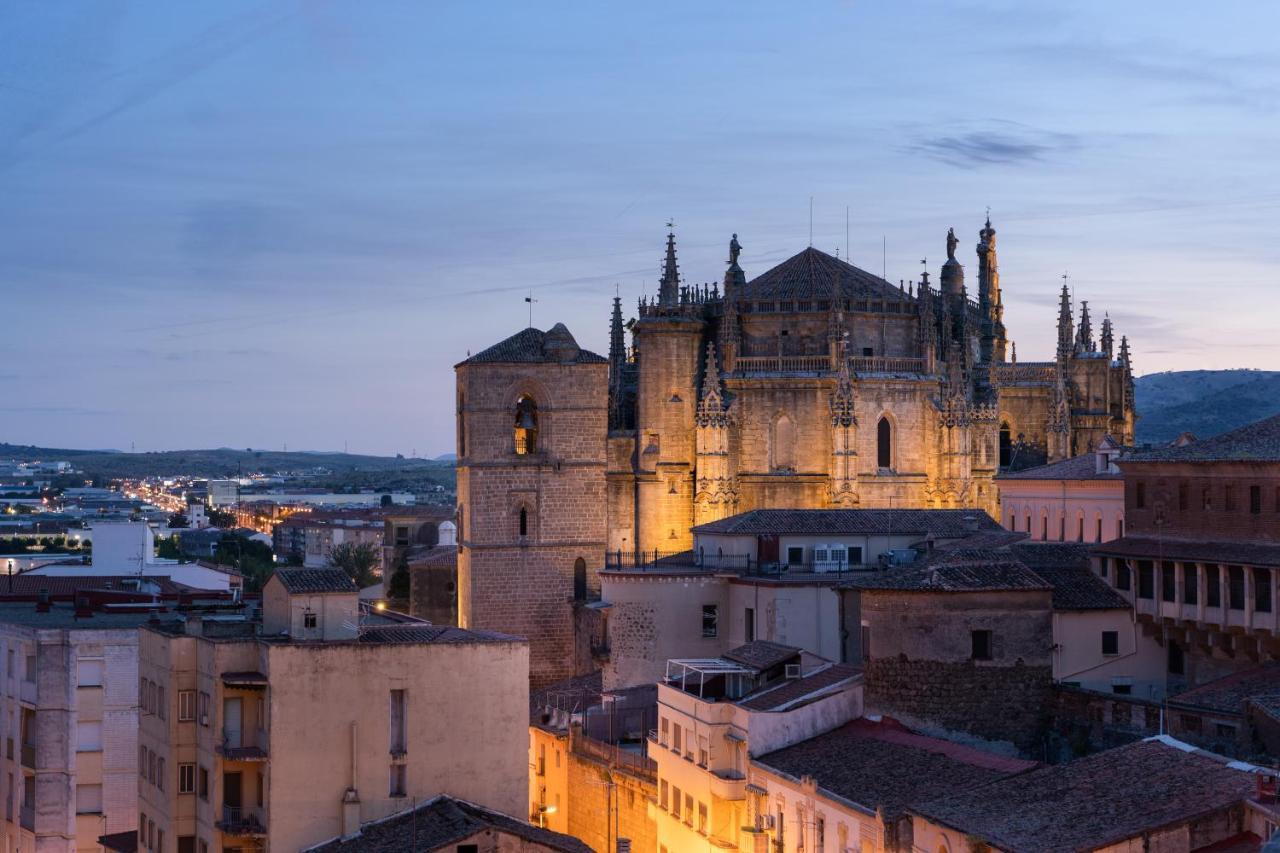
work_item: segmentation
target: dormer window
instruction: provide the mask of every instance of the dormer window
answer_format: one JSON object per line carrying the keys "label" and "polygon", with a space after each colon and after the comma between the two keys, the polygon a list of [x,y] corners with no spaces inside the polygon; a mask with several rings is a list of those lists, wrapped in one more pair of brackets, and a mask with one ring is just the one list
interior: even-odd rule
{"label": "dormer window", "polygon": [[517,455],[528,455],[537,451],[538,417],[537,406],[533,398],[523,394],[517,401],[515,410],[514,431],[514,450]]}

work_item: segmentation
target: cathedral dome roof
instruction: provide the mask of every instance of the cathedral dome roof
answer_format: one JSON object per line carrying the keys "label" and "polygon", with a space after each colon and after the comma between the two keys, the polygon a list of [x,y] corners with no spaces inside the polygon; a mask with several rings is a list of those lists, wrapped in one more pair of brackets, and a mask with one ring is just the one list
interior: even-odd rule
{"label": "cathedral dome roof", "polygon": [[530,327],[468,358],[463,363],[607,363],[603,356],[580,348],[567,328],[560,322],[546,332]]}
{"label": "cathedral dome roof", "polygon": [[748,282],[739,295],[744,299],[830,299],[834,279],[838,277],[845,299],[912,299],[896,286],[881,278],[814,248],[809,247]]}

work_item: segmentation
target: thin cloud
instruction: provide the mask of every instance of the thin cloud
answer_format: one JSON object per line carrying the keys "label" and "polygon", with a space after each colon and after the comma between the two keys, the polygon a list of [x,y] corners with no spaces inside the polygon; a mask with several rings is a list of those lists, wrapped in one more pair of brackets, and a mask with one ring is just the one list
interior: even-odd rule
{"label": "thin cloud", "polygon": [[921,138],[909,147],[910,151],[921,154],[949,165],[965,168],[976,168],[986,166],[1018,164],[1043,161],[1057,154],[1080,148],[1079,138],[1071,134],[1051,132],[1005,122],[1000,128],[978,129],[965,133],[935,138]]}

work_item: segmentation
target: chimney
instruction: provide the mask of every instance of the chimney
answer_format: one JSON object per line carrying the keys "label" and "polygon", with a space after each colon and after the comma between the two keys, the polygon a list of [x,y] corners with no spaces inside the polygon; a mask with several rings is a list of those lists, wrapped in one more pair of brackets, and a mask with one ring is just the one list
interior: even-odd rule
{"label": "chimney", "polygon": [[75,601],[74,619],[90,618],[94,615],[89,596],[82,593],[77,593]]}
{"label": "chimney", "polygon": [[51,607],[50,591],[46,588],[41,588],[38,592],[36,608],[36,612],[41,613],[46,613],[50,611]]}

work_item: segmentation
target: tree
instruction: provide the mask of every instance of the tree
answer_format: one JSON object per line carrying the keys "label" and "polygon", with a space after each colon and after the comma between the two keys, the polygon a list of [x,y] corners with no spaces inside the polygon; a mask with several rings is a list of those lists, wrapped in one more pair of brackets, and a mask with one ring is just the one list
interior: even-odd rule
{"label": "tree", "polygon": [[380,499],[380,507],[389,507],[393,505],[393,500],[391,494],[383,494]]}
{"label": "tree", "polygon": [[389,582],[385,591],[385,597],[390,599],[407,600],[410,596],[410,574],[408,564],[407,555],[402,553],[397,561]]}
{"label": "tree", "polygon": [[377,577],[372,569],[381,563],[380,548],[372,543],[362,543],[346,542],[333,547],[328,554],[329,565],[343,570],[361,588],[377,583]]}
{"label": "tree", "polygon": [[264,543],[235,534],[228,533],[221,538],[215,551],[213,559],[217,564],[235,566],[245,577],[246,591],[253,592],[259,591],[274,571],[275,560],[271,548]]}
{"label": "tree", "polygon": [[218,509],[211,506],[206,509],[206,515],[211,526],[223,529],[231,528],[235,526],[236,520],[233,513]]}
{"label": "tree", "polygon": [[170,529],[175,529],[186,528],[190,526],[187,516],[183,513],[179,512],[170,516],[168,525]]}
{"label": "tree", "polygon": [[162,559],[175,559],[181,561],[185,559],[179,547],[177,534],[174,534],[168,537],[165,537],[157,541],[157,556]]}

